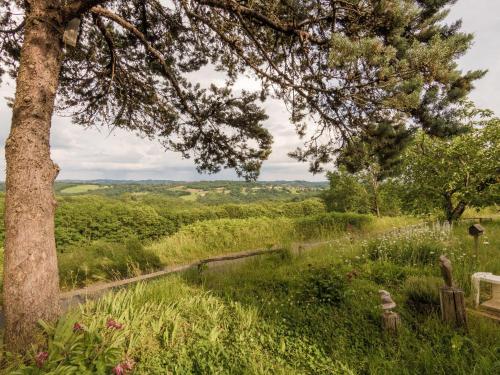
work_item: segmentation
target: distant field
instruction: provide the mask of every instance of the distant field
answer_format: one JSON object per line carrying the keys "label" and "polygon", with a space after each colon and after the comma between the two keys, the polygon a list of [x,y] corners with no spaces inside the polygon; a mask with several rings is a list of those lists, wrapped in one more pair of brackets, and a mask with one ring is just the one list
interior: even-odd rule
{"label": "distant field", "polygon": [[85,193],[96,190],[105,189],[109,187],[105,185],[101,185],[81,184],[83,185],[78,185],[69,187],[62,190],[61,191],[62,194],[74,194]]}

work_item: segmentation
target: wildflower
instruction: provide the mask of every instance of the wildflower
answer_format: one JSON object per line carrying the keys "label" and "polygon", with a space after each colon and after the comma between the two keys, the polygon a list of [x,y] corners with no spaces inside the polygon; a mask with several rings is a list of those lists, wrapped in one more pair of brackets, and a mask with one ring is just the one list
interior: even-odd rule
{"label": "wildflower", "polygon": [[135,363],[134,362],[132,359],[126,359],[125,362],[122,363],[122,367],[127,371],[131,371],[133,368]]}
{"label": "wildflower", "polygon": [[107,320],[106,327],[109,328],[117,329],[121,329],[123,328],[123,324],[116,322],[113,318],[112,320],[111,318]]}
{"label": "wildflower", "polygon": [[73,326],[73,332],[78,333],[76,332],[81,332],[85,329],[84,328],[80,323],[76,322],[75,322]]}
{"label": "wildflower", "polygon": [[48,352],[42,351],[43,352],[39,352],[35,357],[36,366],[40,368],[42,368],[45,363],[47,360],[49,355]]}
{"label": "wildflower", "polygon": [[125,370],[122,365],[123,364],[119,364],[115,366],[112,371],[113,371],[113,374],[117,375],[121,375],[125,374]]}

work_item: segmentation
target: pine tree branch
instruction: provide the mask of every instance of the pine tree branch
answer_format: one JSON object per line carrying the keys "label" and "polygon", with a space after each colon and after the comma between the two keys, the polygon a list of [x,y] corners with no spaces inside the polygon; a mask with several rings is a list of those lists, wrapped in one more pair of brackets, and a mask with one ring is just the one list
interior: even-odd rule
{"label": "pine tree branch", "polygon": [[104,38],[108,47],[111,58],[109,65],[111,74],[110,78],[110,82],[107,91],[109,92],[112,86],[115,76],[116,67],[117,63],[117,56],[114,43],[113,38],[111,34],[102,21],[101,17],[94,15],[94,21]]}
{"label": "pine tree branch", "polygon": [[14,34],[18,32],[23,29],[25,24],[25,20],[23,20],[19,25],[12,29],[0,29],[0,33],[9,34]]}
{"label": "pine tree branch", "polygon": [[318,45],[324,45],[329,43],[329,39],[318,39],[312,36],[306,31],[302,30],[302,26],[313,23],[313,20],[302,21],[303,25],[298,26],[297,24],[286,22],[287,23],[272,20],[272,19],[257,11],[248,7],[244,6],[233,0],[197,0],[197,4],[204,5],[228,11],[234,14],[238,14],[244,16],[249,19],[257,21],[264,25],[269,27],[274,30],[289,35],[295,35],[302,39],[306,38],[310,43]]}
{"label": "pine tree branch", "polygon": [[101,5],[109,0],[77,0],[72,2],[64,8],[64,19],[67,21],[71,20],[72,18],[79,17],[84,14],[91,10],[93,7]]}
{"label": "pine tree branch", "polygon": [[111,11],[99,6],[97,6],[90,9],[93,14],[106,18],[116,23],[137,37],[146,49],[161,65],[163,69],[163,73],[174,89],[185,111],[191,115],[195,120],[199,120],[199,116],[191,109],[185,96],[174,73],[168,65],[160,52],[155,48],[151,44],[143,33],[136,28],[133,24]]}

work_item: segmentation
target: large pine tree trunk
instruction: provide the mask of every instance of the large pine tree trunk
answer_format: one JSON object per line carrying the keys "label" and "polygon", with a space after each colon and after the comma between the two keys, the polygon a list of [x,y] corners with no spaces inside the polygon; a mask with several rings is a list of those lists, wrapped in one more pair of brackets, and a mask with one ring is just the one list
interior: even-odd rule
{"label": "large pine tree trunk", "polygon": [[5,228],[6,232],[5,247],[4,280],[5,343],[7,351],[23,351],[34,338],[37,320],[53,320],[59,314],[59,283],[54,231],[54,216],[56,204],[53,191],[53,184],[59,169],[51,160],[49,143],[51,123],[62,58],[60,2],[55,0],[30,1],[31,9],[26,19],[24,38],[18,75],[10,134],[6,142],[5,150],[7,165],[6,173]]}

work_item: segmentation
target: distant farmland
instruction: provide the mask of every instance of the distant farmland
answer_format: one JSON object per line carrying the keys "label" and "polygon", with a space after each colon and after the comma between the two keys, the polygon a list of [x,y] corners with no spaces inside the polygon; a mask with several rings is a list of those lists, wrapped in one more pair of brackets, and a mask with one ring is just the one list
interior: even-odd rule
{"label": "distant farmland", "polygon": [[83,185],[78,185],[65,188],[64,189],[60,191],[60,193],[65,194],[76,194],[85,193],[96,190],[105,189],[109,187],[104,185],[85,184],[81,184]]}

